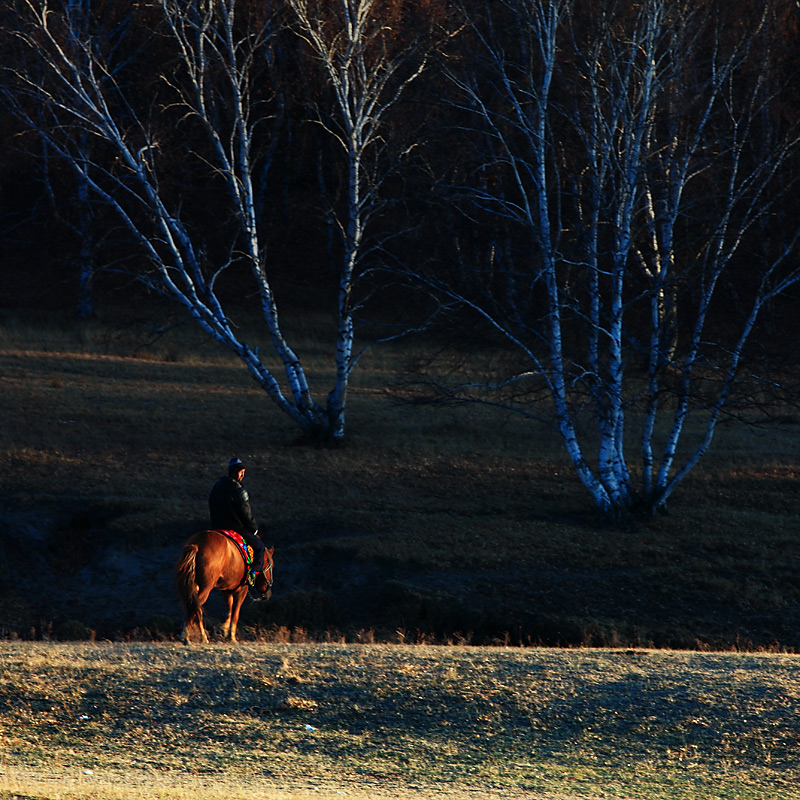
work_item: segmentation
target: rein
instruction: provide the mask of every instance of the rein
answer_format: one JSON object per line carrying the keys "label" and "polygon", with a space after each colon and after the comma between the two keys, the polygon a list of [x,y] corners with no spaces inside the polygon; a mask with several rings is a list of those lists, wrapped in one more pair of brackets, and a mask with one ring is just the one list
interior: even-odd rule
{"label": "rein", "polygon": [[273,583],[273,557],[269,553],[265,551],[265,562],[262,570],[266,583],[266,590],[271,590]]}

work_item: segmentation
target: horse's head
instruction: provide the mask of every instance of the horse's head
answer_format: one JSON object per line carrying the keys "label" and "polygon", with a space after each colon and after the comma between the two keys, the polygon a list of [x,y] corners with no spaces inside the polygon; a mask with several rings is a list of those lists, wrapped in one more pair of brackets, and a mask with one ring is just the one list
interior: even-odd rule
{"label": "horse's head", "polygon": [[257,576],[253,587],[260,593],[262,599],[269,599],[272,591],[273,577],[273,559],[274,547],[265,549],[263,570]]}

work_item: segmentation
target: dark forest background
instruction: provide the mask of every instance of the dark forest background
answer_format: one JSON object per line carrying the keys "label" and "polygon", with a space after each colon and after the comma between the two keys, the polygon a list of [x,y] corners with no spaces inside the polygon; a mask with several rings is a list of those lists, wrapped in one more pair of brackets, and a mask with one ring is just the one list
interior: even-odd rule
{"label": "dark forest background", "polygon": [[[378,228],[381,267],[405,264],[465,276],[479,270],[491,258],[519,259],[526,249],[524,234],[464,199],[467,187],[505,180],[490,143],[474,131],[445,69],[475,81],[483,68],[469,23],[480,26],[488,4],[439,0],[385,0],[378,5],[397,52],[424,51],[431,61],[422,76],[406,88],[392,117],[391,153],[409,153],[391,170],[380,195],[385,202]],[[10,108],[15,70],[26,71],[25,54],[11,35],[19,24],[15,9],[25,5],[14,1],[0,10],[0,56],[6,71],[0,122],[0,309],[93,316],[101,308],[112,317],[126,307],[152,308],[153,295],[130,277],[138,268],[130,260],[141,259],[114,215],[80,186],[73,171],[49,150],[36,131],[19,121]],[[346,184],[345,163],[335,155],[317,116],[331,105],[330,88],[314,56],[292,30],[281,2],[243,2],[239,3],[241,24],[264,24],[265,14],[276,28],[262,65],[264,89],[262,112],[271,120],[260,149],[264,176],[260,205],[273,285],[283,305],[299,312],[327,310],[337,288],[337,241],[329,211],[340,203]],[[754,72],[767,66],[769,102],[762,111],[763,141],[773,141],[800,123],[800,47],[797,40],[800,11],[792,0],[771,2],[771,24],[749,53]],[[160,74],[170,69],[171,54],[154,34],[147,3],[128,4],[107,0],[84,0],[58,6],[86,6],[89,30],[106,49],[124,51],[139,71],[124,76],[144,95],[157,90]],[[172,191],[190,208],[193,223],[203,228],[210,252],[215,247],[214,230],[224,231],[226,222],[209,198],[212,188],[190,159],[175,157],[169,173]],[[793,360],[798,322],[796,289],[774,305],[756,343],[760,352]],[[734,3],[704,2],[724,32],[734,38],[764,11],[761,0]],[[794,190],[772,209],[758,242],[765,246],[795,228],[800,209]],[[725,280],[724,299],[732,316],[738,313],[738,300],[750,290],[755,253],[746,248]],[[607,2],[585,3],[573,22],[578,32],[596,25]],[[500,3],[492,7],[494,31],[514,39],[514,15]],[[406,305],[412,319],[419,294],[393,291],[376,305]],[[781,181],[793,185],[800,168],[798,152],[782,170]],[[225,293],[245,304],[234,269],[226,280]],[[42,125],[48,125],[46,109],[42,108]]]}

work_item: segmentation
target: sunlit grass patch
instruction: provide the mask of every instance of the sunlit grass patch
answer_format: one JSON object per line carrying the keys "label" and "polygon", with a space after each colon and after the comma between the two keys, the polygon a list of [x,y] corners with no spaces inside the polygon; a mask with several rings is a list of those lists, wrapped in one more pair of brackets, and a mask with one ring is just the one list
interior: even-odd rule
{"label": "sunlit grass patch", "polygon": [[174,645],[60,645],[1,643],[0,714],[3,753],[0,798],[25,791],[33,797],[127,798],[149,780],[148,797],[199,796],[205,787],[223,787],[235,798],[251,791],[268,798],[308,791],[363,797],[451,796],[574,798],[633,798],[655,800],[790,798],[800,776],[796,756],[800,730],[795,711],[800,695],[800,660],[784,655],[686,653],[640,650],[565,650],[343,645],[253,645],[186,648]]}

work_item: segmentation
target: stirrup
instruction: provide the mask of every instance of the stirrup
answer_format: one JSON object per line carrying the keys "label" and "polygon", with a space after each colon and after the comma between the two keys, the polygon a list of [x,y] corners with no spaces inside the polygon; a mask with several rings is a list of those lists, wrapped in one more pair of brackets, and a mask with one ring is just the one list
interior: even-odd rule
{"label": "stirrup", "polygon": [[248,569],[247,577],[246,579],[249,586],[254,586],[255,580],[258,573]]}

